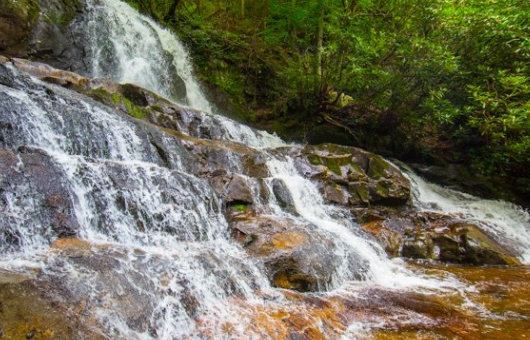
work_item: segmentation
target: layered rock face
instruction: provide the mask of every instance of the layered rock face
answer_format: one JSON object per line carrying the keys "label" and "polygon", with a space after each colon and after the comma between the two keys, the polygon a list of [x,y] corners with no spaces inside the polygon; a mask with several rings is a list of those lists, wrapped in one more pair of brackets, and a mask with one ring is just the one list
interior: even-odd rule
{"label": "layered rock face", "polygon": [[[521,265],[511,250],[501,245],[475,225],[456,215],[417,212],[410,202],[411,182],[397,167],[378,156],[357,148],[326,144],[315,146],[284,146],[260,150],[227,139],[223,125],[201,112],[178,106],[142,88],[129,84],[120,84],[104,79],[91,79],[35,62],[1,57],[0,62],[0,84],[9,90],[25,88],[38,94],[53,106],[79,95],[92,106],[102,105],[133,124],[141,140],[130,140],[145,152],[146,161],[170,172],[146,185],[139,169],[132,173],[127,163],[109,159],[115,151],[109,149],[103,132],[81,119],[84,107],[72,107],[73,112],[53,122],[69,131],[67,140],[50,140],[64,145],[67,151],[79,156],[80,168],[73,174],[58,166],[61,158],[48,150],[33,146],[21,135],[29,127],[17,121],[19,106],[6,101],[0,112],[0,209],[29,211],[28,220],[39,220],[38,231],[50,246],[46,261],[51,268],[38,277],[28,277],[1,285],[0,292],[12,312],[14,302],[9,302],[17,292],[36,300],[36,307],[54,311],[42,322],[55,324],[59,320],[70,320],[65,329],[43,326],[35,321],[30,329],[7,323],[3,330],[7,334],[37,335],[43,338],[73,337],[96,338],[103,336],[92,330],[105,328],[101,321],[82,316],[97,313],[98,304],[120,307],[119,315],[131,329],[157,336],[157,324],[146,315],[161,313],[144,292],[143,288],[178,299],[184,313],[196,321],[205,318],[201,303],[193,293],[194,281],[182,279],[178,281],[180,295],[174,292],[174,279],[169,273],[155,284],[142,273],[155,269],[169,272],[179,272],[169,264],[179,257],[148,256],[138,249],[123,249],[116,245],[95,245],[80,239],[86,231],[74,208],[80,198],[72,194],[72,175],[93,183],[94,210],[104,214],[113,209],[134,222],[137,234],[165,233],[185,242],[209,237],[199,224],[197,229],[183,231],[175,221],[166,220],[164,212],[147,217],[145,208],[130,195],[135,186],[160,186],[163,206],[182,205],[183,213],[194,210],[192,196],[198,196],[207,203],[206,219],[221,213],[225,216],[230,236],[263,269],[273,287],[302,292],[326,291],[335,284],[339,272],[350,280],[365,280],[370,264],[359,254],[344,254],[341,242],[333,234],[323,232],[312,222],[304,218],[306,208],[292,192],[288,180],[271,177],[270,159],[291,160],[295,171],[315,184],[325,203],[338,207],[337,213],[357,228],[356,232],[379,242],[390,257],[474,265]],[[291,314],[278,320],[266,319],[271,324],[277,324],[288,338],[335,338],[347,329],[345,321],[358,316],[364,300],[355,297],[351,303],[338,299],[311,300],[297,293],[288,297],[296,305],[311,306],[311,312],[330,322],[325,328],[313,326],[305,332],[303,324],[286,326],[286,322],[319,322]],[[62,267],[79,268],[96,278],[109,293],[101,300],[83,297],[83,288],[73,292],[66,281],[58,280]],[[17,251],[29,241],[23,226],[12,224],[10,214],[0,216],[3,227],[2,248]],[[216,269],[222,289],[234,295],[234,303],[244,295],[244,289],[228,268]],[[413,307],[447,321],[449,313],[437,302]],[[213,268],[219,261],[214,249],[197,254],[197,262]],[[385,299],[375,301],[384,307],[388,302],[398,311],[404,303],[396,296],[384,291]],[[176,201],[173,194],[188,182],[190,200]],[[94,217],[92,222],[112,236],[114,224]],[[48,87],[36,84],[17,72],[29,74],[55,86]],[[113,271],[127,272],[128,280],[106,275]],[[38,285],[44,285],[49,295],[34,297]],[[112,200],[100,192],[106,187],[113,187]],[[93,178],[92,172],[97,170],[109,179]],[[258,328],[262,311],[258,309],[254,317]],[[373,307],[370,313],[383,315],[382,308]],[[121,267],[124,262],[130,262],[132,267]],[[250,279],[250,287],[259,286]]]}
{"label": "layered rock face", "polygon": [[[266,162],[268,152],[277,157],[289,157],[294,160],[296,169],[316,184],[327,203],[342,206],[352,211],[351,219],[357,219],[364,224],[363,228],[374,236],[391,256],[447,262],[477,264],[520,264],[515,256],[481,231],[478,227],[452,216],[409,212],[410,182],[399,169],[378,156],[357,148],[326,144],[315,146],[286,146],[266,151],[260,151],[241,144],[221,139],[223,132],[219,125],[208,123],[209,118],[200,112],[180,107],[146,90],[130,84],[119,84],[108,80],[84,78],[74,73],[58,70],[46,65],[19,59],[8,60],[4,58],[2,63],[12,65],[45,81],[72,89],[137,119],[139,124],[148,129],[155,128],[174,139],[185,154],[185,162],[190,171],[205,179],[219,198],[235,236],[251,256],[257,257],[268,269],[272,283],[280,287],[302,290],[319,290],[329,284],[335,268],[332,242],[327,236],[311,232],[311,225],[300,226],[296,218],[298,208],[284,182],[276,178],[268,182],[269,171]],[[44,153],[24,147],[15,153],[6,149],[2,151],[4,185],[22,182],[16,179],[22,178],[43,197],[43,210],[39,215],[45,217],[51,226],[50,238],[76,236],[77,222],[72,215],[71,199],[60,184],[60,175]],[[150,142],[158,164],[172,167],[171,152],[152,132]],[[281,219],[264,214],[263,208],[272,198],[287,215]],[[16,81],[4,67],[2,72],[4,85],[16,86]],[[138,218],[138,228],[144,228],[145,221]],[[22,168],[16,166],[19,158],[26,166]],[[378,206],[385,210],[385,214],[377,214]],[[361,263],[353,272],[363,272]],[[5,122],[5,129],[16,129]],[[137,212],[139,207],[126,207]],[[17,235],[10,235],[14,241]]]}

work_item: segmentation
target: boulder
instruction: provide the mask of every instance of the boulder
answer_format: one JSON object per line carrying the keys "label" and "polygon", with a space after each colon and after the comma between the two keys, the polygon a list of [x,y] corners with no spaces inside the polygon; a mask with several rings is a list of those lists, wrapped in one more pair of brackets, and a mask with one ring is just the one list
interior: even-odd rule
{"label": "boulder", "polygon": [[282,179],[274,178],[272,181],[272,189],[278,203],[281,208],[295,215],[299,214],[297,213],[294,201],[285,183]]}
{"label": "boulder", "polygon": [[520,261],[512,251],[500,244],[480,229],[480,226],[450,214],[421,212],[407,212],[387,216],[385,219],[375,220],[363,224],[363,229],[373,235],[392,258],[400,256],[404,258],[432,260],[447,263],[478,265],[503,265],[514,266],[521,265]]}
{"label": "boulder", "polygon": [[368,205],[375,204],[393,206],[404,205],[410,197],[410,181],[403,175],[401,171],[381,157],[357,148],[328,144],[323,144],[316,146],[306,146],[300,153],[298,159],[305,174],[318,183],[322,193],[329,203],[334,203],[349,206]]}
{"label": "boulder", "polygon": [[252,192],[245,177],[235,174],[237,175],[233,175],[228,183],[225,187],[222,195],[227,203],[238,203],[253,204],[253,197]]}
{"label": "boulder", "polygon": [[231,217],[231,225],[235,239],[242,244],[250,255],[263,261],[272,285],[277,287],[303,291],[323,291],[331,282],[333,274],[341,263],[334,252],[335,246],[332,240],[320,234],[310,225],[302,225],[294,220],[288,218],[281,220],[267,216],[240,213]]}
{"label": "boulder", "polygon": [[75,87],[81,90],[86,88],[89,83],[89,79],[72,72],[67,71],[54,68],[46,64],[19,58],[13,58],[11,61],[16,68],[20,70],[47,82],[56,84],[65,87]]}

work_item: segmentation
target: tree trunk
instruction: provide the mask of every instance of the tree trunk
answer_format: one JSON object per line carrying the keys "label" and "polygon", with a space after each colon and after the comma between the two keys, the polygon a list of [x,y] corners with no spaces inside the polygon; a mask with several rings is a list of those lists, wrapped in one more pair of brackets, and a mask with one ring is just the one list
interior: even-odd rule
{"label": "tree trunk", "polygon": [[324,21],[324,1],[321,1],[319,12],[318,22],[317,43],[317,56],[316,60],[317,64],[317,75],[318,75],[320,79],[320,83],[322,86],[322,61],[323,43]]}
{"label": "tree trunk", "polygon": [[178,6],[181,0],[173,0],[170,7],[168,11],[164,17],[164,21],[170,21],[170,20],[175,18],[175,13]]}

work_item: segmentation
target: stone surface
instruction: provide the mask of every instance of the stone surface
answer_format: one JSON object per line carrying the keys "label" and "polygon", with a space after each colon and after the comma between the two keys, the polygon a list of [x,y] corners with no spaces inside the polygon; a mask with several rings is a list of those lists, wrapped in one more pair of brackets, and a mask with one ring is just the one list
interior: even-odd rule
{"label": "stone surface", "polygon": [[520,260],[508,249],[497,242],[485,233],[475,224],[462,220],[458,217],[447,214],[433,213],[410,212],[390,215],[383,219],[375,220],[363,224],[363,229],[373,235],[385,249],[391,258],[400,256],[405,258],[430,260],[448,263],[453,263],[477,265],[506,265],[513,266],[521,265]]}
{"label": "stone surface", "polygon": [[[50,156],[40,150],[28,148],[20,148],[20,153],[16,154],[12,151],[0,148],[0,211],[16,211],[20,209],[22,213],[27,214],[27,218],[39,221],[42,236],[50,239],[75,235],[78,231],[79,225],[74,215],[72,201],[63,179],[64,174],[56,167]],[[9,214],[0,214],[0,230],[4,236],[0,244],[8,248],[12,247],[17,248],[24,240],[24,232],[10,222]]]}
{"label": "stone surface", "polygon": [[261,259],[267,268],[270,281],[276,287],[292,289],[300,291],[313,291],[322,290],[330,283],[334,272],[339,264],[334,251],[335,247],[332,241],[316,232],[308,225],[302,225],[291,219],[280,220],[266,216],[255,216],[251,214],[237,213],[232,216],[231,226],[236,238],[245,248],[251,256]]}
{"label": "stone surface", "polygon": [[280,179],[276,178],[272,180],[272,187],[273,193],[280,207],[292,214],[297,215],[295,204],[293,198],[288,189],[284,181]]}
{"label": "stone surface", "polygon": [[83,323],[82,318],[72,309],[73,305],[64,303],[55,297],[46,281],[39,281],[29,276],[0,271],[0,339],[34,339],[38,340],[51,339],[87,339],[102,340],[107,338],[98,333]]}
{"label": "stone surface", "polygon": [[0,52],[10,55],[18,55],[27,56],[28,52],[32,29],[34,28],[38,14],[39,6],[34,3],[27,1],[14,2],[4,1],[0,5]]}
{"label": "stone surface", "polygon": [[398,205],[404,205],[410,197],[410,182],[397,168],[378,156],[357,148],[328,144],[324,144],[316,146],[307,146],[302,150],[298,159],[304,172],[312,179],[318,183],[322,193],[328,202],[350,206],[376,204],[393,206]]}

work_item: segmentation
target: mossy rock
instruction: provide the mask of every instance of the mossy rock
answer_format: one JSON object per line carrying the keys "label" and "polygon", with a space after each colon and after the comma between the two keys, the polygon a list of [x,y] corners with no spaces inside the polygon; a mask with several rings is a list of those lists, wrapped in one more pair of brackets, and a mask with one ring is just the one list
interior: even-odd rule
{"label": "mossy rock", "polygon": [[[358,148],[331,144],[324,144],[315,146],[308,145],[301,150],[310,166],[309,173],[312,179],[321,183],[320,186],[328,198],[328,202],[333,203],[348,202],[344,205],[363,205],[367,204],[394,205],[404,205],[410,197],[410,181],[395,167],[381,157],[370,153]],[[337,199],[337,195],[340,191],[334,189],[337,184],[342,186],[348,190],[350,195],[349,199]]]}
{"label": "mossy rock", "polygon": [[389,178],[392,176],[392,172],[391,165],[386,161],[382,157],[373,155],[375,156],[370,158],[369,167],[367,174],[370,178],[377,180],[383,178]]}
{"label": "mossy rock", "polygon": [[11,56],[27,56],[29,49],[29,45],[32,31],[36,25],[39,15],[40,7],[39,2],[34,0],[3,0],[0,4],[0,50]]}

